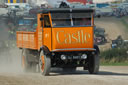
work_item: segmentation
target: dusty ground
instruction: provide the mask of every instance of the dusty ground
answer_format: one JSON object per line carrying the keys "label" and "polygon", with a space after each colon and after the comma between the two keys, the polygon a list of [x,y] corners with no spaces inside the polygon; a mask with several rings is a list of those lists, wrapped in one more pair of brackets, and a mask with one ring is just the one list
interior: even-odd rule
{"label": "dusty ground", "polygon": [[3,73],[5,72],[0,73],[0,85],[128,85],[128,67],[126,66],[121,67],[115,66],[116,67],[112,66],[111,67],[109,66],[105,66],[107,67],[102,66],[100,70],[100,73],[97,75],[91,75],[87,73],[89,72],[80,70],[82,68],[79,68],[79,71],[75,72],[76,73],[71,73],[69,74],[63,73],[60,71],[57,73],[51,73],[51,75],[45,77],[38,73],[26,73],[28,74],[22,73],[12,73],[14,72],[10,73],[9,72],[7,73]]}
{"label": "dusty ground", "polygon": [[[21,56],[20,58],[21,52],[16,49],[12,48],[9,52],[2,53],[2,55],[0,52],[0,85],[128,85],[128,66],[118,67],[101,67],[99,75],[89,75],[87,71],[82,71],[80,67],[77,72],[68,74],[63,73],[60,71],[56,73],[54,72],[52,72],[50,76],[45,77],[43,76],[39,73],[23,73],[22,69],[21,68]],[[101,46],[102,48],[103,49],[110,48],[111,40],[116,38],[118,35],[122,35],[126,40],[128,38],[127,35],[128,35],[125,31],[125,28],[119,20],[115,18],[100,18],[102,19],[97,19],[95,23],[98,26],[105,29],[108,36],[107,35],[108,43],[105,45]]]}
{"label": "dusty ground", "polygon": [[[65,73],[60,70],[56,70],[56,73],[55,71],[50,73],[50,76],[46,76],[46,77],[43,76],[39,73],[24,73],[21,68],[21,64],[20,51],[16,49],[12,49],[10,52],[13,54],[9,56],[4,56],[4,59],[0,60],[1,64],[0,62],[0,85],[128,85],[128,66],[101,66],[100,69],[100,73],[97,75],[92,75],[88,74],[88,71],[83,71],[82,68],[78,68],[76,72],[72,73]],[[7,62],[5,62],[7,58],[11,59],[8,57],[12,57],[10,58],[12,59]]]}

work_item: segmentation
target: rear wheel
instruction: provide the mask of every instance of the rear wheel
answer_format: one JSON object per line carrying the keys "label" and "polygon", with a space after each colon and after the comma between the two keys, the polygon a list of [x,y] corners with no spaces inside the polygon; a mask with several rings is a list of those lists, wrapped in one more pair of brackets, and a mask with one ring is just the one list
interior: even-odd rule
{"label": "rear wheel", "polygon": [[99,65],[100,59],[98,54],[94,55],[89,57],[88,66],[88,70],[90,74],[97,74],[99,71]]}
{"label": "rear wheel", "polygon": [[30,70],[31,65],[28,61],[28,50],[27,49],[23,49],[22,52],[22,67],[24,71],[25,72],[31,71]]}
{"label": "rear wheel", "polygon": [[40,52],[39,64],[40,72],[45,76],[49,75],[51,66],[51,60],[50,56],[46,55],[45,56],[43,51]]}
{"label": "rear wheel", "polygon": [[33,57],[29,54],[32,54],[29,52],[31,51],[27,49],[23,49],[22,52],[22,67],[24,72],[36,72],[37,68],[35,67],[37,67],[37,63],[33,61],[34,62],[30,61],[31,60],[29,59]]}

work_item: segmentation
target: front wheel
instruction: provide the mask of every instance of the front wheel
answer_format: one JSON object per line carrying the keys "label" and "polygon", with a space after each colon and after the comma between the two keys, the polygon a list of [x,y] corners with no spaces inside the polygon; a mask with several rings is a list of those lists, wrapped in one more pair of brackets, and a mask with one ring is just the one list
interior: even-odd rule
{"label": "front wheel", "polygon": [[51,60],[50,56],[46,55],[45,55],[43,51],[40,52],[39,64],[40,72],[45,76],[49,75],[51,66]]}
{"label": "front wheel", "polygon": [[98,74],[99,72],[99,65],[100,59],[98,54],[94,55],[89,57],[88,66],[88,70],[90,74]]}

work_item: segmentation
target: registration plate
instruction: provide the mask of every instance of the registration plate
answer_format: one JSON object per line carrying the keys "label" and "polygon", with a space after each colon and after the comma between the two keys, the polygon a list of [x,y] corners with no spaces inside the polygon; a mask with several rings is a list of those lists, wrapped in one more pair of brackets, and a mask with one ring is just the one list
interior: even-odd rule
{"label": "registration plate", "polygon": [[79,59],[81,57],[79,56],[73,56],[73,59]]}

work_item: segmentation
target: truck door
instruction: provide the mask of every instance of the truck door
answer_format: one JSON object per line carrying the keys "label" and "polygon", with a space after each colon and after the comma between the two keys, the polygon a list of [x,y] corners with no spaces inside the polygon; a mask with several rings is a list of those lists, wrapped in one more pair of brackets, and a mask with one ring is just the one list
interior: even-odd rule
{"label": "truck door", "polygon": [[50,51],[51,49],[51,32],[52,28],[51,30],[51,24],[49,16],[49,14],[44,14],[43,17],[44,17],[43,28],[43,46],[49,47],[48,48]]}

